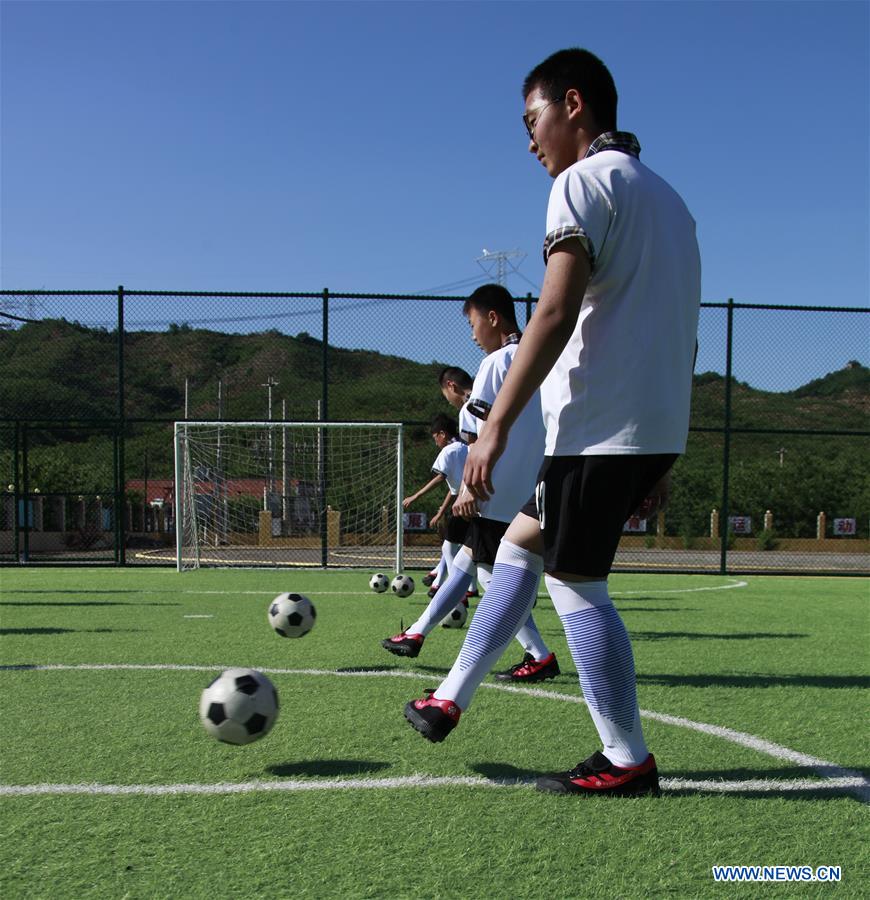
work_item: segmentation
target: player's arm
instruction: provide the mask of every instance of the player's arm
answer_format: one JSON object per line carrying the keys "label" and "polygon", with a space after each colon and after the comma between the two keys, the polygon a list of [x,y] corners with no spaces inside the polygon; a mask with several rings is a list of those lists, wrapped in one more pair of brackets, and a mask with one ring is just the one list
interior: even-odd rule
{"label": "player's arm", "polygon": [[573,333],[591,271],[589,257],[578,239],[558,243],[550,252],[540,299],[523,335],[506,377],[490,411],[480,437],[469,449],[463,477],[464,485],[473,496],[485,501],[493,491],[491,476],[494,465],[504,451],[511,426],[552,368]]}
{"label": "player's arm", "polygon": [[436,473],[436,475],[425,485],[413,494],[403,499],[403,508],[407,509],[417,500],[445,480],[445,476],[440,473]]}
{"label": "player's arm", "polygon": [[438,510],[429,523],[430,527],[435,527],[444,514],[447,508],[454,496],[448,488],[448,490]]}

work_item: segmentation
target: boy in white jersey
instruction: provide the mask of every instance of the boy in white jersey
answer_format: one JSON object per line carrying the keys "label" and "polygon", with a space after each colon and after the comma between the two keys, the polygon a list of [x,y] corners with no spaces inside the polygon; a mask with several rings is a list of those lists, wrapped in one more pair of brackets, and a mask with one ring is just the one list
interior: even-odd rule
{"label": "boy in white jersey", "polygon": [[[501,537],[534,486],[534,474],[543,458],[544,430],[539,407],[532,401],[517,419],[517,439],[500,461],[495,477],[501,487],[498,497],[480,503],[462,491],[453,508],[454,513],[470,521],[464,548],[455,556],[453,570],[421,617],[404,632],[382,641],[382,647],[397,655],[417,657],[427,634],[461,601],[476,563],[478,576],[486,591]],[[479,287],[464,304],[463,313],[468,317],[474,341],[488,354],[481,364],[464,408],[472,414],[465,422],[463,434],[472,442],[483,432],[487,416],[509,369],[520,340],[512,296],[503,286],[492,284]],[[535,682],[555,677],[560,672],[556,658],[543,641],[529,610],[525,622],[516,635],[524,650],[524,660],[496,677],[517,682]]]}
{"label": "boy in white jersey", "polygon": [[607,67],[587,50],[560,50],[530,72],[523,87],[529,148],[552,178],[544,253],[547,267],[541,297],[481,436],[468,453],[464,485],[480,502],[498,494],[493,474],[500,458],[515,443],[513,425],[539,388],[547,431],[546,455],[533,497],[512,522],[501,543],[490,588],[479,607],[456,663],[440,687],[404,707],[407,720],[428,739],[439,742],[455,727],[481,681],[531,607],[541,571],[564,627],[587,705],[604,747],[570,770],[538,778],[538,790],[589,796],[658,794],[657,764],[644,743],[637,704],[634,665],[628,634],[608,595],[607,579],[625,520],[664,480],[677,455],[685,451],[700,294],[700,264],[694,221],[675,190],[639,162],[639,144],[633,135],[616,131],[617,92]]}
{"label": "boy in white jersey", "polygon": [[[443,483],[447,483],[448,491],[437,513],[430,521],[430,527],[435,527],[457,496],[462,482],[462,475],[467,454],[467,444],[458,439],[457,423],[447,414],[439,413],[432,419],[430,430],[433,440],[440,451],[432,466],[433,478],[413,494],[403,499],[403,508],[407,509],[428,492]],[[453,516],[448,521],[442,548],[442,554],[448,576],[452,567],[453,559],[463,544],[468,528],[468,522],[457,516]]]}

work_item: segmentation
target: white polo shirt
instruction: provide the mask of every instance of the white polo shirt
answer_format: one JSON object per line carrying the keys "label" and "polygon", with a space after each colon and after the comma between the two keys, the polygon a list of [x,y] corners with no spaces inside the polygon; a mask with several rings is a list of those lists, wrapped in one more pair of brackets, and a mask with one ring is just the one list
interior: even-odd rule
{"label": "white polo shirt", "polygon": [[[477,503],[481,517],[509,523],[534,492],[538,472],[543,461],[545,432],[541,409],[539,392],[536,392],[512,426],[506,448],[493,470],[492,477],[494,492],[489,500]],[[485,419],[506,376],[518,347],[518,343],[509,343],[485,357],[478,370],[468,405],[471,412],[478,417],[477,424],[478,435],[482,434],[486,426]]]}
{"label": "white polo shirt", "polygon": [[441,449],[432,467],[432,471],[445,477],[451,494],[457,494],[461,485],[464,467],[469,446],[458,440],[454,440]]}
{"label": "white polo shirt", "polygon": [[478,420],[468,409],[469,403],[467,400],[460,409],[458,416],[458,426],[461,439],[467,443],[471,443],[476,439],[478,432]]}
{"label": "white polo shirt", "polygon": [[570,166],[553,181],[548,208],[545,258],[560,241],[579,237],[592,260],[592,272],[572,337],[540,388],[547,433],[546,455],[599,455],[683,453],[686,443],[700,297],[700,260],[693,219],[681,198],[668,184],[629,153],[604,148]]}

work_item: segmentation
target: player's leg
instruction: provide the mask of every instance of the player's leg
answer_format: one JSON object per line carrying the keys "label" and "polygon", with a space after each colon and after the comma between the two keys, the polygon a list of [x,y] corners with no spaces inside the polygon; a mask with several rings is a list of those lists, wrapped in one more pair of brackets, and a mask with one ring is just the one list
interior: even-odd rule
{"label": "player's leg", "polygon": [[[638,708],[633,654],[627,631],[610,598],[606,581],[625,521],[650,488],[673,462],[673,457],[622,457],[557,458],[548,474],[542,508],[544,528],[546,584],[564,628],[584,696],[603,745],[603,753],[596,753],[570,771],[540,778],[537,785],[541,790],[574,793],[657,793],[658,783],[655,761],[645,744]],[[571,509],[571,515],[559,517],[559,510]],[[549,524],[559,519],[556,528]]]}
{"label": "player's leg", "polygon": [[405,715],[413,726],[432,741],[441,741],[458,721],[460,712],[470,705],[474,692],[528,617],[537,592],[543,566],[541,534],[537,519],[520,512],[507,530],[498,547],[491,582],[476,610],[461,650],[446,679],[426,698],[406,704]]}
{"label": "player's leg", "polygon": [[420,617],[404,631],[382,641],[383,648],[396,655],[415,657],[419,654],[426,636],[462,601],[471,582],[474,565],[469,547],[464,547],[455,555],[452,568],[445,581],[433,597]]}
{"label": "player's leg", "polygon": [[443,553],[443,541],[442,543],[442,552],[436,567],[423,577],[422,581],[425,586],[436,590],[445,577],[447,570],[447,562]]}

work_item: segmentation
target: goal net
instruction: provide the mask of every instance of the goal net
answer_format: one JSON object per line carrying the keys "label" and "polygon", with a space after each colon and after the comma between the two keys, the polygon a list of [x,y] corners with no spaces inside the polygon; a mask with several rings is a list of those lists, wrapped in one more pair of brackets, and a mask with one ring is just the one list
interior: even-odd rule
{"label": "goal net", "polygon": [[177,505],[176,550],[178,571],[206,566],[247,566],[394,567],[402,572],[402,425],[394,423],[193,422],[176,422],[175,427],[175,473]]}

